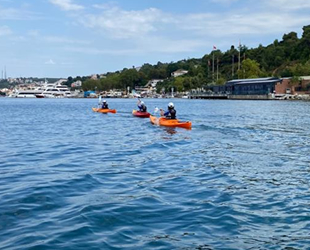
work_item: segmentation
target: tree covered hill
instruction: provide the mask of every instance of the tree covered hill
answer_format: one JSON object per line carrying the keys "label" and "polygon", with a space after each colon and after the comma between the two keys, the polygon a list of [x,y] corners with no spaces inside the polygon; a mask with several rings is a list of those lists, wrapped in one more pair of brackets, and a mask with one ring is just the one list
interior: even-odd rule
{"label": "tree covered hill", "polygon": [[[165,79],[157,87],[159,92],[164,87],[168,92],[173,86],[176,91],[185,91],[196,88],[218,84],[223,84],[229,80],[241,78],[251,78],[271,76],[284,77],[296,77],[306,75],[310,75],[310,25],[303,27],[303,33],[300,39],[295,31],[284,35],[281,41],[276,40],[271,44],[265,47],[260,45],[256,48],[249,49],[246,45],[240,45],[237,49],[233,46],[225,52],[218,50],[214,50],[209,54],[204,55],[202,58],[181,60],[177,62],[165,63],[158,62],[156,65],[144,64],[139,70],[134,68],[128,69],[126,68],[121,71],[107,73],[104,78],[98,80],[88,79],[84,79],[82,86],[84,90],[94,90],[127,89],[128,86],[132,89],[138,86],[144,86],[150,79]],[[179,69],[188,70],[188,74],[175,78],[171,77],[171,73]]]}

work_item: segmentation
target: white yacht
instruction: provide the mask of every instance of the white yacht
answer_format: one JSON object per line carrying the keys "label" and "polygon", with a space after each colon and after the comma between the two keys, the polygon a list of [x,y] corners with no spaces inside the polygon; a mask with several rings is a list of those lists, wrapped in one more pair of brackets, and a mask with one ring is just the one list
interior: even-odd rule
{"label": "white yacht", "polygon": [[60,90],[60,91],[64,96],[65,97],[71,97],[71,93],[69,89],[66,85],[56,85],[56,89]]}
{"label": "white yacht", "polygon": [[64,94],[58,89],[54,87],[52,88],[47,88],[40,94],[35,96],[38,98],[63,98],[64,96]]}
{"label": "white yacht", "polygon": [[21,98],[64,98],[73,97],[69,89],[66,85],[61,85],[62,82],[60,81],[57,82],[52,84],[45,81],[45,84],[41,86],[34,89],[29,90],[15,89],[11,95],[8,97]]}
{"label": "white yacht", "polygon": [[43,92],[39,90],[16,90],[18,91],[14,91],[10,96],[9,94],[9,97],[16,98],[35,98],[37,94],[41,94]]}
{"label": "white yacht", "polygon": [[37,98],[64,98],[71,97],[71,93],[69,89],[66,85],[63,85],[47,84],[43,92],[39,94],[36,95]]}

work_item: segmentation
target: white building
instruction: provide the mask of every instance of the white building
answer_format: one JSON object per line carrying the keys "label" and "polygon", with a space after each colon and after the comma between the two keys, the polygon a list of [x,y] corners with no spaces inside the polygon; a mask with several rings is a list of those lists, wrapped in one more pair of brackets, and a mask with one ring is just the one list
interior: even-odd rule
{"label": "white building", "polygon": [[188,73],[188,71],[187,70],[179,69],[179,70],[172,72],[171,75],[172,77],[176,77],[181,76]]}
{"label": "white building", "polygon": [[96,74],[92,74],[90,78],[94,80],[98,80],[98,75]]}
{"label": "white building", "polygon": [[149,87],[156,88],[157,83],[159,82],[163,82],[165,80],[161,79],[152,79],[151,81],[150,79],[146,85],[146,87]]}
{"label": "white building", "polygon": [[82,85],[82,81],[79,80],[74,82],[71,84],[71,87],[81,87]]}

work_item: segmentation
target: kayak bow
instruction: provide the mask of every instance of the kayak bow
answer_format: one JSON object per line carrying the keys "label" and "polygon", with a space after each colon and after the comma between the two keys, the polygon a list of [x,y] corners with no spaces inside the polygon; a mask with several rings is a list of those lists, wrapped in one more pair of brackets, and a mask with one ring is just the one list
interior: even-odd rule
{"label": "kayak bow", "polygon": [[154,116],[150,115],[150,120],[152,124],[169,127],[180,127],[188,129],[191,129],[192,123],[189,121],[180,121],[177,119],[167,119],[163,117],[160,117],[158,118]]}

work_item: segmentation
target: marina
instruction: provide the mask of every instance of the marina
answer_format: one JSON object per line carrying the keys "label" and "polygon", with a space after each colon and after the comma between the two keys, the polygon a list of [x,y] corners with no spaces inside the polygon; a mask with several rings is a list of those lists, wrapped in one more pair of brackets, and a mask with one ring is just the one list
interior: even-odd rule
{"label": "marina", "polygon": [[11,92],[13,93],[8,94],[8,97],[13,98],[64,98],[77,97],[77,95],[75,92],[71,92],[67,85],[61,85],[61,81],[53,83],[49,83],[45,82],[42,86],[38,87],[32,87],[32,89],[15,89]]}

